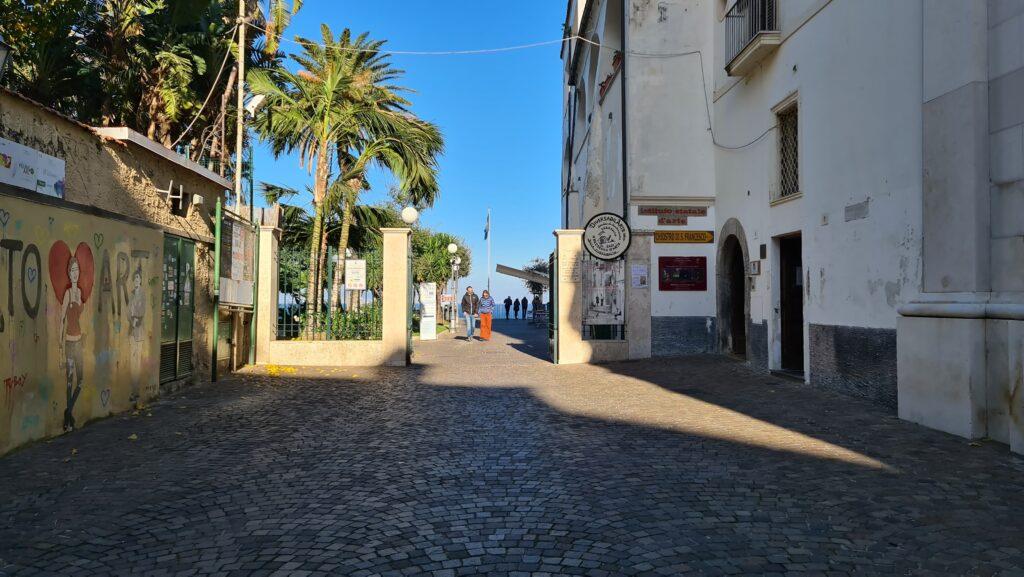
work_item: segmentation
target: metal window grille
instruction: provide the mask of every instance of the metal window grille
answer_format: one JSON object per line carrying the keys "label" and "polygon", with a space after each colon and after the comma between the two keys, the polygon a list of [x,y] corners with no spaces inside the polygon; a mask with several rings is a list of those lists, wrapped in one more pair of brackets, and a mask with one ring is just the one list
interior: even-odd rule
{"label": "metal window grille", "polygon": [[799,167],[798,108],[794,105],[778,114],[779,140],[779,155],[780,179],[779,198],[784,198],[799,193]]}
{"label": "metal window grille", "polygon": [[726,31],[726,62],[731,62],[760,33],[778,31],[776,12],[776,0],[738,0],[726,15],[725,23]]}

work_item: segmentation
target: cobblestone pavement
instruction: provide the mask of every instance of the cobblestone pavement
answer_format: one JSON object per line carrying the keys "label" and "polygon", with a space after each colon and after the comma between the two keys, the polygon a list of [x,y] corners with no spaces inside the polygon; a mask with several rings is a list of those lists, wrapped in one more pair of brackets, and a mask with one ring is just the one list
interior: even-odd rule
{"label": "cobblestone pavement", "polygon": [[138,415],[112,418],[48,443],[41,443],[0,459],[0,574],[159,575],[635,575],[810,574],[1024,575],[1024,461],[997,444],[980,445],[911,425],[865,403],[749,371],[732,360],[711,356],[596,366],[556,367],[544,362],[544,332],[513,323],[498,323],[501,334],[488,344],[446,340],[417,344],[417,366],[407,369],[293,370],[279,366],[182,391]]}

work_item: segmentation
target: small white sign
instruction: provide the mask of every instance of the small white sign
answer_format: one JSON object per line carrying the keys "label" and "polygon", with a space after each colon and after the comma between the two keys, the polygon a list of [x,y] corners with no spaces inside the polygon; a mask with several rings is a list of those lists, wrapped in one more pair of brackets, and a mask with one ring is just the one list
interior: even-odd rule
{"label": "small white sign", "polygon": [[346,290],[366,290],[366,261],[361,259],[345,259],[345,286]]}
{"label": "small white sign", "polygon": [[436,340],[436,331],[437,321],[436,317],[437,301],[437,287],[436,283],[420,283],[419,288],[419,293],[421,306],[420,313],[420,340]]}
{"label": "small white sign", "polygon": [[631,288],[644,289],[649,288],[649,266],[644,263],[633,263],[631,266]]}
{"label": "small white sign", "polygon": [[65,172],[65,161],[12,141],[0,138],[0,182],[53,197],[64,198]]}

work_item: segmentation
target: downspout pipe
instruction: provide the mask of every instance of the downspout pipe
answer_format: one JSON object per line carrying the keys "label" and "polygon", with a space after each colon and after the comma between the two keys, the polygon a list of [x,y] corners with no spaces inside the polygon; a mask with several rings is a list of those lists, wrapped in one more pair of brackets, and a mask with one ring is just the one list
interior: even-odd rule
{"label": "downspout pipe", "polygon": [[621,132],[622,140],[621,144],[622,168],[622,184],[623,206],[622,215],[627,224],[629,223],[628,158],[628,134],[627,97],[628,93],[627,86],[627,65],[628,61],[627,38],[629,7],[629,0],[622,0],[621,36],[622,48],[621,79]]}
{"label": "downspout pipe", "polygon": [[572,182],[572,176],[575,154],[575,119],[577,103],[577,89],[573,85],[571,92],[569,103],[569,111],[570,115],[569,122],[569,150],[567,179],[565,191],[565,216],[563,224],[563,228],[568,228],[569,212],[569,196],[571,192]]}

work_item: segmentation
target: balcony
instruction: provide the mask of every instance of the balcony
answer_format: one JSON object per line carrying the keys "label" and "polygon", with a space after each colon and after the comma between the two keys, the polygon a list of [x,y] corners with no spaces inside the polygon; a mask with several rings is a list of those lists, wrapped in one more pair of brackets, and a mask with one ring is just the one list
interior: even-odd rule
{"label": "balcony", "polygon": [[738,0],[725,16],[725,54],[728,63],[725,68],[728,76],[746,76],[766,56],[775,50],[781,42],[776,9],[777,0]]}

